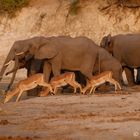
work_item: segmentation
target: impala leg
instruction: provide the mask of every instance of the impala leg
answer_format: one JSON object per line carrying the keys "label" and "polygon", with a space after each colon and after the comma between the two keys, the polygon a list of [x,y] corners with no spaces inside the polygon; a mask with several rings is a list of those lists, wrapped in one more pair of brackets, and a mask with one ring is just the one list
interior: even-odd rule
{"label": "impala leg", "polygon": [[68,84],[74,88],[74,93],[76,93],[77,86],[72,82],[68,81],[70,82],[67,81]]}
{"label": "impala leg", "polygon": [[55,87],[53,93],[55,95],[56,95],[58,87]]}
{"label": "impala leg", "polygon": [[88,84],[87,83],[86,87],[83,88],[82,93],[85,94],[87,90],[92,86]]}
{"label": "impala leg", "polygon": [[96,87],[94,87],[93,90],[93,95],[95,93]]}
{"label": "impala leg", "polygon": [[[116,87],[118,87],[120,91],[122,90],[121,86],[120,85],[117,81],[112,78],[111,80],[115,83],[116,83]],[[116,90],[117,90],[117,89],[116,88]],[[123,92],[121,92],[121,93],[122,93]]]}
{"label": "impala leg", "polygon": [[89,93],[91,94],[93,90],[96,91],[94,90],[95,86],[92,86]]}
{"label": "impala leg", "polygon": [[120,84],[116,81],[117,85],[120,90],[122,90],[122,88]]}
{"label": "impala leg", "polygon": [[74,87],[74,93],[76,93],[76,89],[78,88]]}
{"label": "impala leg", "polygon": [[112,79],[107,79],[106,81],[114,85],[115,86],[115,90],[116,92],[117,88],[116,82],[112,81]]}
{"label": "impala leg", "polygon": [[110,79],[105,80],[108,81],[108,82],[113,84],[115,87],[115,93],[118,93],[116,92],[117,90],[117,85],[115,80],[113,79],[114,80]]}
{"label": "impala leg", "polygon": [[86,90],[84,87],[82,90],[82,94],[85,94]]}
{"label": "impala leg", "polygon": [[23,92],[22,89],[19,93],[17,98],[16,101],[17,103],[19,100],[19,99],[21,96]]}
{"label": "impala leg", "polygon": [[92,86],[89,93],[91,94],[93,89],[93,86]]}
{"label": "impala leg", "polygon": [[80,84],[78,82],[74,81],[74,83],[77,87],[78,88],[80,89],[80,94],[82,92],[82,88]]}
{"label": "impala leg", "polygon": [[117,81],[112,78],[111,81],[115,83],[117,87],[121,90],[122,89],[120,85]]}

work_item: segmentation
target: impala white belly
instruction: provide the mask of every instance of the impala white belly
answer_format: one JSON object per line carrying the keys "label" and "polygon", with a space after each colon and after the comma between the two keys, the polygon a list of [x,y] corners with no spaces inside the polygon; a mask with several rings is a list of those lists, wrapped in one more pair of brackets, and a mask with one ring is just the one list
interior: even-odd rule
{"label": "impala white belly", "polygon": [[98,82],[94,85],[97,86],[98,86],[105,83],[107,81],[103,80]]}
{"label": "impala white belly", "polygon": [[22,85],[22,89],[25,90],[29,90],[34,88],[38,85],[37,82],[33,82],[27,85]]}

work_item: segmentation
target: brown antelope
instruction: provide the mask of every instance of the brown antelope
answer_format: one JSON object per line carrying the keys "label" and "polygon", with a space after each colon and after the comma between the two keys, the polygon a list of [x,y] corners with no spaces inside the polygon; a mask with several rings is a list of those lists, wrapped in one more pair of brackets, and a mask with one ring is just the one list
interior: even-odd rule
{"label": "brown antelope", "polygon": [[117,81],[112,78],[113,73],[111,72],[113,71],[106,71],[104,72],[103,72],[100,74],[96,76],[93,76],[91,80],[89,81],[88,82],[85,88],[82,89],[82,93],[85,94],[86,91],[90,88],[91,88],[90,91],[90,95],[92,92],[92,90],[94,94],[96,87],[106,82],[112,83],[115,87],[115,93],[117,89],[117,86],[121,91],[121,86],[120,85]]}
{"label": "brown antelope", "polygon": [[6,95],[4,103],[8,102],[13,96],[18,95],[17,100],[16,98],[16,102],[18,101],[24,90],[25,91],[26,91],[34,88],[39,85],[42,86],[49,88],[50,91],[53,92],[51,87],[50,84],[49,84],[45,82],[44,83],[44,78],[43,74],[39,73],[37,74],[35,74],[25,79],[20,81],[12,91],[8,91]]}
{"label": "brown antelope", "polygon": [[52,78],[50,82],[50,84],[53,89],[53,94],[56,94],[57,90],[57,88],[63,86],[68,85],[68,84],[74,88],[74,93],[76,93],[76,89],[79,88],[80,88],[80,93],[82,90],[82,89],[81,85],[77,82],[76,82],[75,78],[75,74],[72,72],[67,72],[65,73],[60,75]]}

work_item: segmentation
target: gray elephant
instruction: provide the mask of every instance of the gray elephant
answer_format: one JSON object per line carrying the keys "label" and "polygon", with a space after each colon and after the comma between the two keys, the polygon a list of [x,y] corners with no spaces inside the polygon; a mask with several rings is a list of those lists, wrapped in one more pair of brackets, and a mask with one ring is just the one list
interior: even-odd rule
{"label": "gray elephant", "polygon": [[[31,55],[35,55],[33,56],[37,59],[45,60],[51,64],[53,75],[54,73],[54,76],[60,75],[61,69],[66,70],[79,71],[89,79],[92,77],[92,72],[96,59],[98,53],[98,49],[99,47],[91,40],[85,37],[80,37],[72,38],[68,36],[59,36],[57,37],[52,37],[46,38],[46,42],[45,44],[41,46],[32,47],[31,46],[29,51]],[[47,68],[45,66],[47,64],[44,64],[44,70],[43,71],[45,75],[49,73],[45,71]],[[46,81],[48,81],[48,78],[49,77],[45,76],[47,78]]]}
{"label": "gray elephant", "polygon": [[[48,82],[50,77],[51,71],[53,72],[54,76],[56,76],[60,74],[61,70],[64,70],[79,71],[85,76],[89,79],[92,77],[93,69],[99,53],[100,47],[96,45],[93,41],[85,37],[80,37],[72,38],[68,36],[60,36],[56,37],[47,37],[49,38],[41,37],[34,37],[30,39],[23,40],[15,42],[8,55],[5,61],[1,71],[0,74],[1,79],[3,75],[6,69],[6,68],[11,60],[15,60],[15,64],[14,69],[18,69],[19,68],[20,60],[24,59],[25,57],[32,56],[36,59],[39,59],[44,61],[43,72],[45,74],[45,78],[46,82]],[[117,76],[119,72],[119,70],[118,69],[114,70],[116,80],[120,81],[119,80],[119,76]],[[106,52],[104,49],[101,50]],[[110,69],[109,67],[107,66]]]}
{"label": "gray elephant", "polygon": [[[45,80],[47,81],[51,71],[48,71],[48,62],[51,63],[52,69],[53,72],[55,76],[60,74],[60,69],[77,70],[81,71],[86,77],[91,78],[92,74],[92,70],[97,56],[97,50],[98,46],[91,40],[85,37],[81,37],[73,38],[66,36],[52,37],[46,38],[41,36],[39,37],[32,37],[34,38],[18,41],[16,41],[12,47],[5,61],[0,73],[0,81],[7,67],[11,60],[15,60],[15,64],[14,68],[16,69],[17,68],[19,64],[19,60],[30,54],[35,56],[35,58],[47,59],[48,60],[44,62],[44,66],[43,70],[45,74],[46,79]],[[37,53],[38,48],[39,49],[41,53]]]}
{"label": "gray elephant", "polygon": [[[51,70],[49,62],[50,63],[51,61],[52,72],[53,70],[54,75],[56,75],[60,74],[60,68],[61,70],[60,64],[64,64],[63,65],[62,69],[75,70],[80,70],[83,74],[89,78],[92,76],[92,70],[96,59],[97,53],[97,46],[89,39],[85,37],[73,38],[66,36],[53,37],[47,38],[41,36],[39,37],[35,37],[28,39],[17,41],[14,43],[6,59],[0,72],[0,80],[1,80],[6,69],[10,62],[10,61],[14,60],[15,62],[13,77],[15,77],[16,72],[19,67],[20,63],[20,61],[29,55],[29,51],[31,52],[35,50],[37,48],[44,48],[45,45],[47,49],[46,52],[46,58],[44,58],[49,60],[45,61],[44,64],[43,70],[45,75],[45,80],[48,81],[50,76]],[[94,49],[90,47],[90,46],[94,46]],[[42,57],[44,54],[44,52],[42,52]],[[30,67],[32,68],[32,62]],[[87,60],[89,62],[86,64]]]}
{"label": "gray elephant", "polygon": [[[6,75],[11,74],[9,73],[13,73],[13,77],[12,77],[10,82],[6,90],[5,89],[6,93],[11,87],[14,81],[16,74],[19,68],[20,69],[25,68],[27,71],[27,77],[28,77],[34,74],[38,73],[42,73],[43,71],[43,61],[41,60],[39,60],[32,58],[28,60],[27,60],[24,58],[20,59],[19,60],[18,68],[14,68],[6,73]],[[37,95],[37,94],[40,90],[39,86],[36,88],[28,91],[28,95]]]}
{"label": "gray elephant", "polygon": [[[138,69],[138,71],[139,73],[140,62],[139,55],[140,57],[140,34],[129,34],[123,35],[121,34],[113,36],[109,35],[104,37],[103,38],[100,45],[104,48],[108,50],[112,55],[120,61],[126,73],[127,78],[128,82],[129,85],[133,85],[135,84],[134,75],[134,68]],[[139,74],[138,74],[137,79],[136,81],[140,81],[140,77]]]}
{"label": "gray elephant", "polygon": [[104,49],[98,46],[91,40],[85,37],[78,37],[74,38],[62,36],[60,37],[52,37],[48,38],[48,43],[43,46],[34,48],[34,47],[30,49],[30,53],[37,59],[45,60],[49,62],[51,65],[54,76],[56,76],[60,74],[60,70],[63,69],[70,70],[75,71],[73,70],[79,71],[89,79],[91,78],[94,71],[96,71],[95,64],[98,60],[97,59],[99,56],[101,67],[101,71],[109,70],[113,71],[113,75],[116,80],[121,83],[122,77],[122,68],[120,62],[118,61],[113,57]]}
{"label": "gray elephant", "polygon": [[[17,70],[21,68],[26,68],[27,70],[27,76],[32,75],[32,74],[40,72],[41,67],[40,66],[42,65],[42,61],[34,59],[31,55],[27,55],[30,47],[33,46],[39,45],[43,45],[46,39],[45,37],[34,37],[30,39],[20,40],[15,42],[11,48],[4,63],[0,72],[0,82],[2,78],[7,67],[11,61],[15,61],[15,64],[13,70],[10,71],[13,72],[13,75],[10,83],[7,90],[10,89],[11,86],[14,80]],[[50,71],[48,70],[52,71],[50,69],[50,65],[48,64],[48,69],[46,70]],[[47,64],[46,64],[46,66],[47,68]],[[47,63],[47,62],[46,62],[44,63]]]}
{"label": "gray elephant", "polygon": [[113,78],[116,80],[121,84],[123,79],[122,78],[122,67],[119,61],[110,54],[104,49],[100,47],[99,47],[97,60],[96,61],[95,66],[93,70],[93,74],[97,74],[101,72],[108,71],[112,71],[113,73]]}
{"label": "gray elephant", "polygon": [[30,47],[32,46],[41,45],[44,43],[45,38],[43,37],[35,37],[33,38],[24,40],[16,41],[11,48],[8,54],[4,63],[0,72],[0,80],[1,80],[5,71],[7,67],[11,61],[15,61],[15,64],[14,69],[18,69],[19,64],[19,60],[21,60],[26,57],[26,55],[28,58],[29,54],[28,57],[27,55],[27,51],[28,52]]}

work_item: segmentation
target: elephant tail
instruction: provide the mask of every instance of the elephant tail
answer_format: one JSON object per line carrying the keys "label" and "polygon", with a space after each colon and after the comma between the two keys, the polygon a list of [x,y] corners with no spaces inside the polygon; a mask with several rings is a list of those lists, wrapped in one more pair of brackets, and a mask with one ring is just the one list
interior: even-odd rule
{"label": "elephant tail", "polygon": [[98,52],[98,74],[102,73],[101,72],[101,65],[100,58],[100,54]]}

